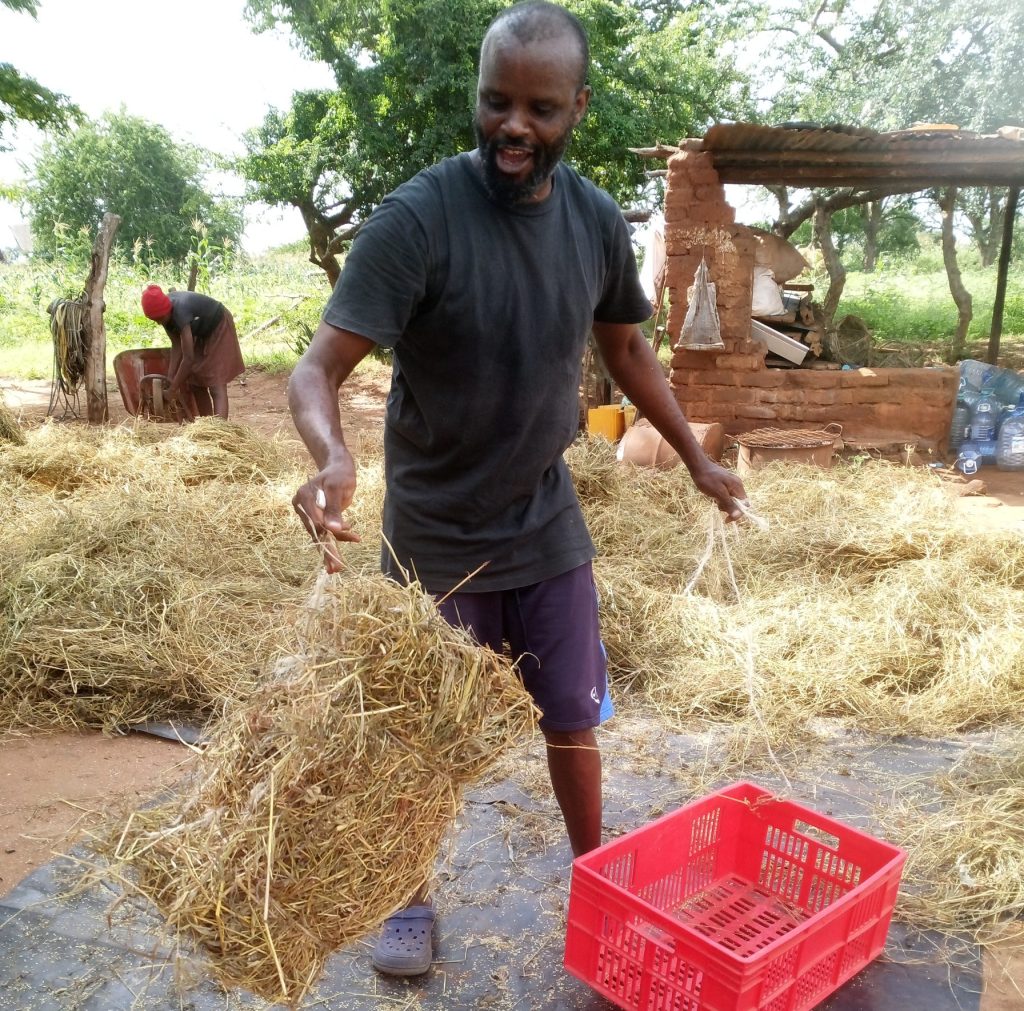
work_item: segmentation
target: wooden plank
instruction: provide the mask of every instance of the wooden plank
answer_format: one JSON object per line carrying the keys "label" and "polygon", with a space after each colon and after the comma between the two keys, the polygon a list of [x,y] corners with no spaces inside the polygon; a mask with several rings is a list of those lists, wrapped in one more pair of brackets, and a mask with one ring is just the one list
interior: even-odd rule
{"label": "wooden plank", "polygon": [[936,164],[927,169],[917,166],[848,166],[841,163],[831,166],[788,165],[769,162],[752,163],[748,160],[741,165],[720,164],[715,156],[714,166],[722,183],[786,183],[792,185],[864,188],[871,187],[881,191],[910,192],[951,184],[985,186],[1024,186],[1024,158],[1014,165],[989,164],[973,166]]}
{"label": "wooden plank", "polygon": [[767,346],[772,353],[788,359],[796,364],[800,364],[807,355],[809,348],[804,344],[754,319],[751,319],[751,337]]}

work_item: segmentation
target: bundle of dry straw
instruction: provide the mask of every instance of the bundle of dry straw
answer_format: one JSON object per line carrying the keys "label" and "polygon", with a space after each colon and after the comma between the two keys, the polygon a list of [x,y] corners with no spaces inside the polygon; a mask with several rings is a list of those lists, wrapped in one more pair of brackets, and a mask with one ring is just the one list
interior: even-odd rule
{"label": "bundle of dry straw", "polygon": [[534,707],[506,661],[474,645],[466,634],[449,626],[417,586],[401,587],[378,575],[320,580],[297,654],[281,659],[277,675],[219,722],[193,782],[181,799],[133,815],[113,847],[114,862],[130,864],[138,889],[156,903],[174,929],[199,941],[213,958],[213,970],[226,983],[250,989],[270,1000],[296,1004],[318,977],[328,953],[373,929],[429,878],[440,842],[457,813],[461,786],[480,775],[534,724]]}

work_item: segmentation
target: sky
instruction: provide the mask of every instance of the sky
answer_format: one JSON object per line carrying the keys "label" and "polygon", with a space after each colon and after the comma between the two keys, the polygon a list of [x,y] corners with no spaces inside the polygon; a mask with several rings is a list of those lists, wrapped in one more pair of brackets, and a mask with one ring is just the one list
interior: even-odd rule
{"label": "sky", "polygon": [[[242,15],[245,0],[39,0],[38,19],[0,6],[0,62],[7,62],[51,89],[66,94],[91,118],[120,109],[165,127],[176,140],[189,141],[222,155],[242,154],[241,134],[261,122],[269,106],[287,107],[293,90],[334,86],[328,65],[305,60],[282,32],[255,35]],[[298,211],[254,208],[248,212],[243,244],[250,254],[306,235]],[[0,154],[0,182],[24,180],[41,137],[35,129],[22,127],[14,131],[5,130],[3,140],[15,150]],[[17,207],[0,199],[0,248],[15,245],[11,227],[23,219]],[[242,195],[241,179],[224,179],[225,193]]]}

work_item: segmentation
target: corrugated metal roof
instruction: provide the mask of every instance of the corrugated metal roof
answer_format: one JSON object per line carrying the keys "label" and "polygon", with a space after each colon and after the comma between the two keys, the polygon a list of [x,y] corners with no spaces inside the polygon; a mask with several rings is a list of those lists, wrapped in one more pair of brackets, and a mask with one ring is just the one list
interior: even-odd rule
{"label": "corrugated metal roof", "polygon": [[855,127],[802,124],[774,127],[739,123],[717,125],[709,129],[702,140],[683,143],[710,152],[722,182],[870,188],[922,189],[948,185],[1024,186],[1024,131],[1007,127],[1002,135],[982,135],[956,129],[927,128],[885,133]]}

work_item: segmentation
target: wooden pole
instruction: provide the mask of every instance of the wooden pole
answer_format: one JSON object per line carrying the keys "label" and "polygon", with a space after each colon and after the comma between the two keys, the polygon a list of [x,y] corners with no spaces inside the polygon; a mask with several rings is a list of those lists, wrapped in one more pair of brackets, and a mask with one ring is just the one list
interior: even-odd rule
{"label": "wooden pole", "polygon": [[1004,219],[1002,241],[997,271],[997,283],[993,306],[987,360],[989,364],[995,365],[998,360],[1008,275],[1015,219],[1020,191],[1020,187],[1011,187],[1008,192]]}
{"label": "wooden pole", "polygon": [[108,272],[109,259],[115,235],[121,221],[120,216],[107,212],[103,217],[92,251],[90,272],[85,287],[85,333],[87,344],[85,375],[87,398],[87,416],[89,424],[101,424],[108,420],[108,408],[106,386],[106,357],[103,296]]}

